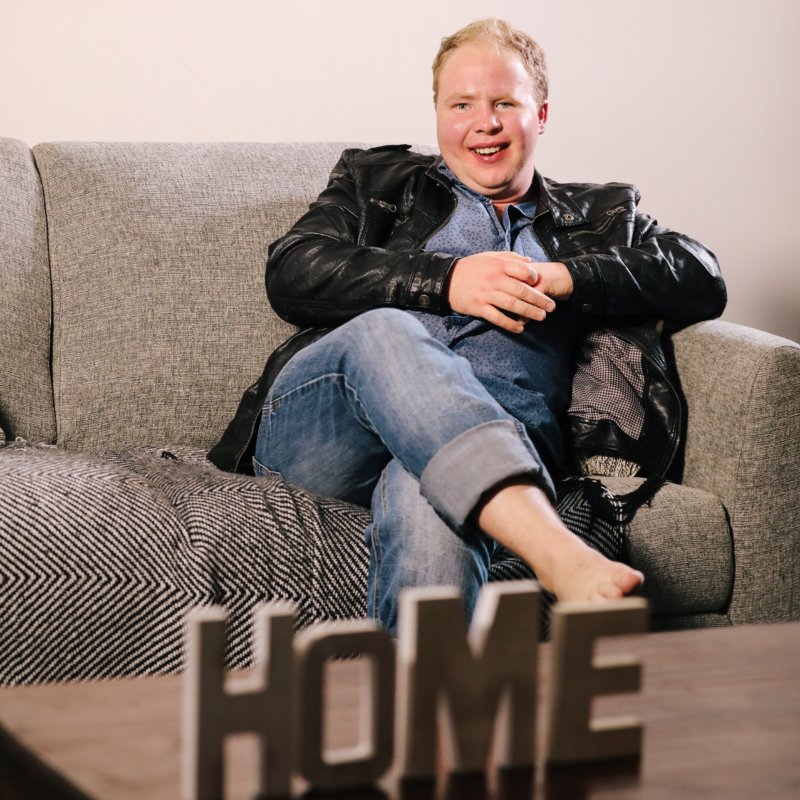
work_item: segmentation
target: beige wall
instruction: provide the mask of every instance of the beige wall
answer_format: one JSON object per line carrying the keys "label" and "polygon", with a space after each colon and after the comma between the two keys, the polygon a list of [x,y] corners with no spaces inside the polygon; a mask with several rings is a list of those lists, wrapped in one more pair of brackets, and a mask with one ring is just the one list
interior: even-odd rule
{"label": "beige wall", "polygon": [[429,65],[441,37],[468,21],[493,12],[537,35],[549,54],[552,80],[549,128],[540,145],[538,167],[558,179],[631,180],[643,190],[643,206],[663,223],[699,237],[717,252],[728,280],[730,297],[726,318],[800,340],[800,285],[795,231],[800,221],[797,158],[800,136],[797,83],[800,61],[795,41],[800,21],[800,4],[794,0],[569,0],[482,0],[395,0],[0,0],[0,134],[33,143],[48,140],[336,140],[433,142]]}

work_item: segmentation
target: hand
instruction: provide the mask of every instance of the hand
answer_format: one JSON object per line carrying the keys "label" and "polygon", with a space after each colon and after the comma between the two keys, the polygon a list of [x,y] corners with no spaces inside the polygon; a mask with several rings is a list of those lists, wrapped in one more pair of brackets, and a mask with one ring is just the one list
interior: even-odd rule
{"label": "hand", "polygon": [[541,265],[534,265],[530,259],[513,252],[490,252],[476,254],[459,259],[452,270],[448,290],[448,300],[451,308],[458,313],[481,318],[510,332],[521,333],[528,319],[539,321],[544,320],[547,314],[555,309],[555,303],[536,283],[542,283],[542,278],[537,270]]}
{"label": "hand", "polygon": [[567,300],[572,296],[574,286],[571,275],[563,262],[546,262],[536,264],[539,280],[534,284],[535,288],[554,300]]}

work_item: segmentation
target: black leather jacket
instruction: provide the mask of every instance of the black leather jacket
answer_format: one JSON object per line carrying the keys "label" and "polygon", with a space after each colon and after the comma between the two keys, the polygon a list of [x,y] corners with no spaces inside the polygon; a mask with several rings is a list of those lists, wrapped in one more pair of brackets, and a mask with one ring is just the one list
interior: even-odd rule
{"label": "black leather jacket", "polygon": [[[234,419],[208,457],[222,469],[249,471],[255,431],[266,394],[278,371],[294,353],[337,325],[371,308],[387,306],[448,313],[447,282],[456,257],[423,251],[424,243],[449,220],[456,202],[446,178],[437,171],[434,157],[410,152],[407,145],[345,151],[332,172],[329,185],[290,231],[270,246],[265,284],[270,302],[279,317],[303,328],[271,354],[260,380],[246,390]],[[725,289],[714,254],[695,241],[658,225],[651,217],[637,212],[639,191],[629,184],[560,184],[535,174],[538,205],[533,230],[551,260],[565,263],[575,283],[572,298],[588,330],[608,328],[642,352],[644,424],[642,435],[634,440],[608,420],[569,419],[569,430],[574,451],[622,456],[643,465],[645,473],[664,477],[676,457],[682,429],[681,398],[662,349],[656,320],[687,324],[720,315],[726,303]]]}

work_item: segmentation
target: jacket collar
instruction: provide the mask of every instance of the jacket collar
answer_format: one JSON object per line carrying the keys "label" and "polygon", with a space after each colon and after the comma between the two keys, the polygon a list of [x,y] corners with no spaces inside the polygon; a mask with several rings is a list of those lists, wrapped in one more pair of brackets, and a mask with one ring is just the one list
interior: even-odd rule
{"label": "jacket collar", "polygon": [[546,178],[536,170],[533,183],[536,188],[539,211],[536,215],[549,211],[556,227],[571,227],[584,224],[588,221],[584,214],[567,193],[556,183]]}
{"label": "jacket collar", "polygon": [[[584,224],[588,221],[584,214],[565,191],[556,183],[542,176],[539,172],[535,171],[533,182],[537,204],[536,217],[549,211],[556,227],[571,227]],[[436,156],[426,171],[427,175],[440,184],[449,188],[449,182],[439,169],[439,165],[442,161],[441,156]]]}

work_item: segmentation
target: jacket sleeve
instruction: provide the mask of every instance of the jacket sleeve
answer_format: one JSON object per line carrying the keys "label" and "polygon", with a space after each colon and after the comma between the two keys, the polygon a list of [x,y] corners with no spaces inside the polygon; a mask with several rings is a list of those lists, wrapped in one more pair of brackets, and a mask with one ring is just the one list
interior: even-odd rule
{"label": "jacket sleeve", "polygon": [[414,249],[389,249],[369,245],[383,237],[373,229],[387,211],[359,196],[359,188],[354,177],[353,155],[359,151],[346,150],[333,171],[328,186],[288,233],[270,245],[265,279],[268,298],[275,312],[286,321],[301,326],[334,326],[372,308],[388,306],[436,311],[447,309],[446,281],[455,260],[453,256]]}
{"label": "jacket sleeve", "polygon": [[721,315],[727,300],[726,290],[715,255],[700,243],[679,233],[660,226],[647,214],[636,214],[632,246],[612,246],[604,251],[587,253],[563,260],[573,279],[573,301],[580,310],[597,315],[614,317],[646,315],[681,324],[689,324]]}

